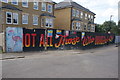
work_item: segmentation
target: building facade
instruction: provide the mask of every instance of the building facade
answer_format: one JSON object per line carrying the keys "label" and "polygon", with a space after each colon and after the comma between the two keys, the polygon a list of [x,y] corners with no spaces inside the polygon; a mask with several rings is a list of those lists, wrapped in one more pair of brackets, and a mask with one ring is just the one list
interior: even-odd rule
{"label": "building facade", "polygon": [[30,0],[21,0],[21,2],[17,2],[20,0],[11,0],[10,2],[7,0],[1,0],[2,4],[0,8],[2,21],[2,26],[0,28],[2,29],[0,29],[3,33],[7,27],[20,27],[29,29],[40,28],[38,29],[54,28],[54,18],[55,20],[54,12],[54,8],[55,2],[51,1],[47,2],[45,1],[37,2],[40,0],[36,1],[38,0],[34,0],[33,2],[27,2]]}
{"label": "building facade", "polygon": [[59,3],[55,5],[55,17],[56,15],[55,24],[55,28],[59,29],[72,30],[82,31],[89,32],[95,32],[95,26],[94,22],[95,16],[96,14],[91,11],[88,9],[87,9],[75,2],[67,0],[69,1],[67,2],[64,1]]}

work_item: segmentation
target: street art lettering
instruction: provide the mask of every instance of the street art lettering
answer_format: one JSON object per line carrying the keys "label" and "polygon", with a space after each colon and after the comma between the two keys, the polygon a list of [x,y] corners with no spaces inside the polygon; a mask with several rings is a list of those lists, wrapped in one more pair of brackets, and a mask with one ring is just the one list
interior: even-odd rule
{"label": "street art lettering", "polygon": [[21,28],[9,27],[7,28],[6,29],[6,51],[9,52],[19,52],[23,51],[22,42],[22,37],[23,39],[22,33],[23,35],[23,29]]}
{"label": "street art lettering", "polygon": [[95,38],[91,36],[84,36],[82,41],[82,45],[85,46],[86,46],[94,42]]}
{"label": "street art lettering", "polygon": [[69,31],[61,30],[52,29],[48,30],[42,29],[30,29],[14,28],[8,27],[6,30],[6,51],[9,52],[13,52],[30,51],[36,51],[45,50],[45,46],[47,50],[51,50],[64,49],[81,49],[82,47],[88,49],[86,48],[97,46],[106,45],[114,42],[114,35],[112,34],[98,33],[82,32]]}
{"label": "street art lettering", "polygon": [[58,43],[55,44],[56,49],[58,47],[60,47],[60,45],[65,45],[69,44],[76,45],[79,41],[80,43],[80,38],[79,37],[71,38],[67,39],[67,36],[61,35],[57,35],[61,37]]}

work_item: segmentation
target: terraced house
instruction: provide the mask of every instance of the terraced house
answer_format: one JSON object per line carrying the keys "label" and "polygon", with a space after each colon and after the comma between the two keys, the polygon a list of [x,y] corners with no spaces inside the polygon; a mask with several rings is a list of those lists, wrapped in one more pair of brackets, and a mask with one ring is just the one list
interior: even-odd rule
{"label": "terraced house", "polygon": [[6,27],[19,27],[31,29],[37,28],[41,29],[44,28],[42,29],[49,28],[54,28],[54,17],[55,19],[54,12],[54,8],[55,2],[51,1],[47,2],[45,0],[40,2],[37,2],[40,0],[36,1],[38,0],[34,0],[33,2],[27,2],[31,0],[21,0],[21,2],[17,2],[20,0],[9,0],[11,1],[5,0],[1,0],[0,4],[2,1],[2,6],[0,6],[0,9],[2,10],[0,10],[2,14],[1,13],[2,19],[2,26],[0,27],[3,32],[5,31]]}
{"label": "terraced house", "polygon": [[96,14],[82,6],[77,3],[70,0],[66,1],[68,2],[64,1],[59,3],[55,5],[55,17],[56,15],[55,24],[55,28],[59,29],[72,30],[82,31],[89,32],[95,32],[95,26],[94,22],[95,16]]}

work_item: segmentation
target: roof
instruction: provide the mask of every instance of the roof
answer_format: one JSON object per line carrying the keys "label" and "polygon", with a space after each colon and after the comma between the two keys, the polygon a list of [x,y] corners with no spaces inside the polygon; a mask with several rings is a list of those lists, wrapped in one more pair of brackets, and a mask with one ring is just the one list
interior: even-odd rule
{"label": "roof", "polygon": [[64,2],[61,2],[55,5],[55,9],[61,9],[69,7],[73,7],[78,8],[84,11],[89,12],[95,15],[97,15],[95,13],[84,7],[77,3],[72,1],[67,1],[69,2],[62,1]]}
{"label": "roof", "polygon": [[55,4],[57,3],[51,0],[41,0],[41,2],[48,2],[54,4]]}
{"label": "roof", "polygon": [[40,15],[42,16],[46,16],[55,18],[55,16],[48,13],[44,13]]}
{"label": "roof", "polygon": [[1,9],[9,9],[19,11],[23,11],[13,6],[6,4],[8,5],[5,5],[1,7],[0,8]]}

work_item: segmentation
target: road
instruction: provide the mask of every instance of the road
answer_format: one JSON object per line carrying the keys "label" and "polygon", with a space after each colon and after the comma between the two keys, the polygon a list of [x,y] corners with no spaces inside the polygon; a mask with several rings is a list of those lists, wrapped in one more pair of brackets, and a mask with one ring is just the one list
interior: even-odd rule
{"label": "road", "polygon": [[[95,51],[91,53],[87,52],[83,54],[73,54],[65,55],[65,52],[64,55],[49,55],[43,56],[37,57],[39,56],[32,58],[33,57],[23,59],[5,60],[2,61],[2,74],[3,78],[117,78],[118,76],[118,48],[113,46],[111,47],[103,48],[99,50],[95,50]],[[56,52],[55,54],[57,54]]]}

